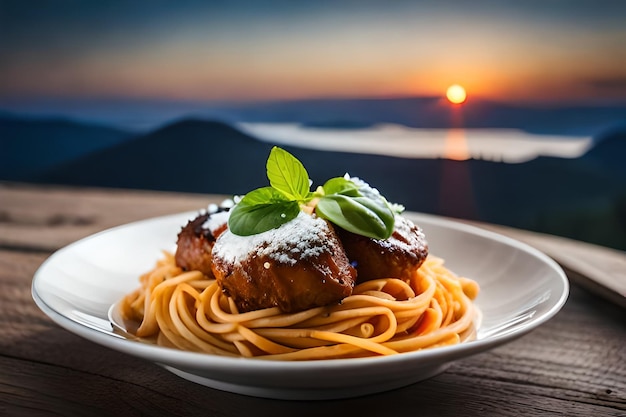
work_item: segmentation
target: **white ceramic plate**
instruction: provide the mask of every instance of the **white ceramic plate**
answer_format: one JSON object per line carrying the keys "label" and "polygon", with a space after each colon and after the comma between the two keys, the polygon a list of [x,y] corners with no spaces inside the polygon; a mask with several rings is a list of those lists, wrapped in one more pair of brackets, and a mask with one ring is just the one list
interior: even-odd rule
{"label": "white ceramic plate", "polygon": [[565,302],[568,294],[568,282],[561,268],[547,256],[522,243],[494,233],[435,216],[412,213],[406,215],[425,230],[431,253],[444,258],[447,266],[457,273],[477,280],[482,290],[476,302],[483,315],[476,340],[458,345],[383,357],[297,362],[286,362],[224,357],[176,350],[145,343],[114,333],[108,317],[110,306],[138,286],[138,275],[152,268],[163,250],[174,250],[176,236],[180,228],[197,213],[184,213],[132,223],[108,230],[83,239],[56,252],[39,269],[33,278],[32,292],[35,302],[50,318],[66,329],[99,344],[158,363],[181,377],[217,389],[254,396],[284,399],[325,399],[349,397],[384,391],[414,383],[442,372],[451,362],[486,350],[510,341],[530,331],[555,315]]}

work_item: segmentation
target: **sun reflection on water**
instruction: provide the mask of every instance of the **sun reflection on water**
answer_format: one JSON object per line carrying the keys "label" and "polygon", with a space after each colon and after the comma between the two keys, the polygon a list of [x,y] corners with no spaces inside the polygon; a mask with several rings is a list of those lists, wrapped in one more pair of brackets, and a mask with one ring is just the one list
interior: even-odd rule
{"label": "sun reflection on water", "polygon": [[445,139],[443,157],[447,159],[461,161],[470,159],[470,153],[467,138],[465,134],[465,130],[460,127],[456,127],[448,130]]}

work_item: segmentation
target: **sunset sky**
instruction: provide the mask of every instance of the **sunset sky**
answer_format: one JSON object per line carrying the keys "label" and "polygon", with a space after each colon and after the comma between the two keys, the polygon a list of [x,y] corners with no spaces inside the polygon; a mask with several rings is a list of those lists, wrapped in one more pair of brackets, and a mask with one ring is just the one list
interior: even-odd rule
{"label": "sunset sky", "polygon": [[281,1],[258,2],[152,1],[94,1],[0,1],[0,104],[41,99],[104,99],[226,101],[270,100],[328,97],[388,97],[445,94],[446,87],[457,82],[465,87],[469,98],[482,97],[500,101],[581,102],[626,101],[626,1],[419,1],[325,1],[303,2]]}

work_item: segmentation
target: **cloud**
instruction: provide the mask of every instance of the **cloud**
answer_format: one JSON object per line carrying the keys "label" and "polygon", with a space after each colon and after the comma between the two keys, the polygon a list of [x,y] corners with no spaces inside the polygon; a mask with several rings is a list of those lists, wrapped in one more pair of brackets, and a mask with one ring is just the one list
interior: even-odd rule
{"label": "cloud", "polygon": [[626,94],[626,75],[619,75],[621,76],[609,77],[600,77],[592,78],[585,80],[584,84],[592,90],[600,94],[604,93],[619,94]]}

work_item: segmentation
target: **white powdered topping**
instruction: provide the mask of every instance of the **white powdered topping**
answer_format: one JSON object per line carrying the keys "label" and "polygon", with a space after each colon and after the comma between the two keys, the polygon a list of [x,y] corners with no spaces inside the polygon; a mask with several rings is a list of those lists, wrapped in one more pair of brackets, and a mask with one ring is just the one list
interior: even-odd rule
{"label": "white powdered topping", "polygon": [[218,212],[219,208],[220,207],[216,204],[212,203],[208,205],[207,210],[208,213],[211,214]]}
{"label": "white powdered topping", "polygon": [[416,247],[420,251],[426,250],[426,244],[425,236],[421,228],[415,226],[413,222],[401,216],[397,215],[395,217],[395,232],[390,239],[393,239],[395,245],[406,251],[413,251]]}
{"label": "white powdered topping", "polygon": [[293,265],[299,260],[304,260],[317,257],[323,253],[332,253],[332,249],[328,241],[329,226],[323,219],[312,216],[301,211],[296,218],[275,229],[251,236],[238,236],[228,230],[221,234],[214,245],[212,254],[214,258],[222,260],[227,263],[238,264],[252,257],[267,257],[281,264]]}
{"label": "white powdered topping", "polygon": [[228,210],[234,207],[235,203],[236,202],[232,199],[225,199],[218,205],[214,203],[209,204],[207,208],[207,213],[212,214],[216,213],[221,210]]}
{"label": "white powdered topping", "polygon": [[379,191],[375,188],[371,187],[367,182],[358,177],[353,177],[348,173],[344,174],[344,179],[348,180],[354,183],[358,188],[361,193],[365,196],[371,198],[375,200],[381,196]]}
{"label": "white powdered topping", "polygon": [[236,203],[235,199],[239,198],[236,196],[235,195],[234,199],[228,199],[223,200],[220,204],[220,208],[226,209],[230,209],[233,208]]}
{"label": "white powdered topping", "polygon": [[224,211],[220,212],[216,212],[210,215],[208,219],[203,223],[202,228],[210,230],[211,234],[213,234],[226,223],[228,222],[230,211]]}

